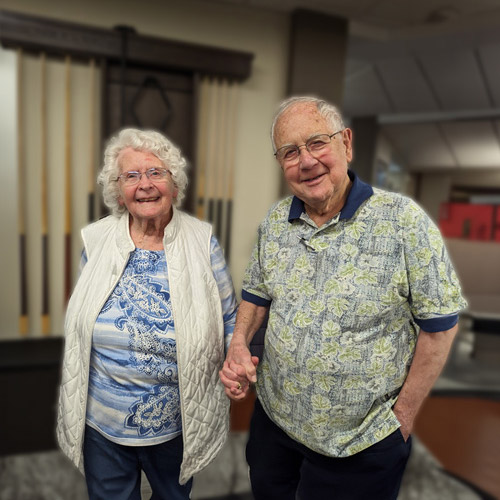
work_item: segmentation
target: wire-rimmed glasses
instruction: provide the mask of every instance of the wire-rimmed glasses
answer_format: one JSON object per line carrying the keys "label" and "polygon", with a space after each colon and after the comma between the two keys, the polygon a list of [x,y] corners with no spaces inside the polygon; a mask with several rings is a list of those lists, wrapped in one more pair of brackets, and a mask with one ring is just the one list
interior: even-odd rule
{"label": "wire-rimmed glasses", "polygon": [[300,156],[300,148],[305,147],[306,149],[311,155],[316,156],[322,152],[331,141],[334,136],[344,131],[343,129],[331,134],[318,134],[311,137],[302,145],[286,145],[278,149],[274,154],[277,160],[285,167],[292,166],[298,163]]}
{"label": "wire-rimmed glasses", "polygon": [[132,186],[138,184],[144,174],[151,181],[155,183],[160,183],[165,181],[170,172],[167,168],[154,167],[149,169],[144,172],[134,171],[130,171],[124,172],[118,176],[115,180],[120,181],[126,186]]}

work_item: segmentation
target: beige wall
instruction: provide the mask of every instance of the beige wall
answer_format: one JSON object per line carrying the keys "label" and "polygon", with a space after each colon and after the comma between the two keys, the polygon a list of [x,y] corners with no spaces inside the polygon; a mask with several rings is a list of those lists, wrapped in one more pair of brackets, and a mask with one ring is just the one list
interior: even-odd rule
{"label": "beige wall", "polygon": [[500,319],[500,267],[500,245],[495,242],[473,241],[454,238],[447,238],[446,244],[462,287],[463,292],[468,302],[468,308],[471,313],[492,315]]}
{"label": "beige wall", "polygon": [[449,196],[451,185],[451,175],[444,173],[440,174],[426,174],[421,177],[419,189],[419,202],[436,223],[439,219],[439,208],[441,203],[449,200]]}
{"label": "beige wall", "polygon": [[[271,204],[278,198],[280,173],[273,159],[268,131],[275,108],[285,92],[286,67],[288,44],[288,17],[267,11],[257,12],[240,7],[212,4],[208,7],[204,2],[159,0],[127,0],[113,1],[89,0],[74,2],[63,0],[0,0],[0,8],[107,28],[120,24],[132,25],[140,34],[150,35],[254,53],[251,77],[241,85],[238,121],[235,149],[236,153],[233,226],[231,246],[231,270],[236,290],[240,291],[243,273],[253,245],[258,224]],[[3,199],[2,212],[4,220],[9,220],[7,226],[2,225],[0,271],[3,283],[14,284],[8,291],[2,290],[2,304],[0,308],[0,336],[13,336],[17,330],[18,304],[17,222],[15,152],[15,77],[12,73],[16,66],[11,51],[0,53],[0,76],[2,101],[2,141],[8,141],[10,157],[1,157],[3,179],[11,188],[9,196]],[[3,104],[9,102],[8,109]]]}

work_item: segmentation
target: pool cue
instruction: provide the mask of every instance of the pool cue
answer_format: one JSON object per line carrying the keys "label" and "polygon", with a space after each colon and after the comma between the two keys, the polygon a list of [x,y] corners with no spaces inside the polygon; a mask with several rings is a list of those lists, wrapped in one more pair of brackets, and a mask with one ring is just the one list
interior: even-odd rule
{"label": "pool cue", "polygon": [[25,195],[25,184],[24,180],[26,176],[24,157],[24,148],[23,133],[24,125],[23,84],[23,53],[22,49],[17,49],[17,139],[18,173],[18,224],[19,240],[20,262],[20,305],[19,332],[20,336],[24,337],[28,335],[29,322],[28,311],[27,278],[26,232]]}
{"label": "pool cue", "polygon": [[95,61],[93,57],[90,61],[90,97],[89,95],[90,103],[90,130],[89,147],[90,153],[88,187],[88,221],[93,222],[95,218],[95,185],[96,181],[95,174],[95,135],[94,130],[96,118],[95,107],[96,90],[95,73]]}
{"label": "pool cue", "polygon": [[71,275],[72,267],[71,263],[72,259],[71,250],[71,222],[72,217],[71,204],[71,57],[66,55],[65,60],[65,299],[68,300],[71,292]]}
{"label": "pool cue", "polygon": [[49,257],[48,230],[49,226],[48,219],[48,193],[47,188],[48,182],[47,151],[47,113],[46,90],[46,56],[43,51],[40,56],[41,107],[40,113],[41,121],[41,224],[42,246],[42,296],[41,327],[42,335],[47,336],[50,334],[49,297]]}
{"label": "pool cue", "polygon": [[228,108],[228,103],[227,99],[228,93],[228,82],[224,79],[220,84],[221,101],[220,106],[220,116],[218,129],[218,143],[217,166],[216,182],[217,192],[217,224],[218,232],[217,236],[219,241],[223,248],[225,247],[225,240],[226,226],[225,222],[226,212],[226,201],[225,197],[226,191],[225,187],[226,181],[227,144]]}
{"label": "pool cue", "polygon": [[214,114],[213,103],[213,87],[211,79],[209,79],[207,85],[207,109],[206,132],[207,136],[206,141],[206,151],[205,174],[205,194],[203,202],[204,202],[204,219],[211,222],[212,213],[211,212],[211,196],[210,185],[211,187],[210,179],[211,163],[213,143],[212,139],[213,131],[213,118]]}
{"label": "pool cue", "polygon": [[196,177],[197,179],[196,184],[197,188],[196,193],[196,214],[199,219],[204,219],[206,215],[205,208],[206,171],[207,153],[207,129],[208,123],[207,110],[208,100],[207,102],[208,88],[208,76],[199,80],[198,92],[199,96],[198,134],[197,163],[196,171],[197,173]]}
{"label": "pool cue", "polygon": [[208,138],[207,167],[206,171],[207,175],[206,183],[207,189],[207,195],[205,199],[205,210],[206,217],[213,225],[215,220],[214,199],[215,195],[214,178],[213,172],[215,163],[216,145],[217,120],[218,89],[216,83],[217,82],[211,82],[209,89],[209,109]]}
{"label": "pool cue", "polygon": [[239,87],[237,83],[233,83],[230,102],[229,106],[230,110],[230,124],[228,136],[228,142],[229,146],[227,155],[229,167],[227,201],[226,234],[226,240],[225,253],[226,259],[229,263],[230,255],[231,230],[232,228],[232,214],[234,190],[234,179],[235,147],[235,135],[237,115],[237,102]]}

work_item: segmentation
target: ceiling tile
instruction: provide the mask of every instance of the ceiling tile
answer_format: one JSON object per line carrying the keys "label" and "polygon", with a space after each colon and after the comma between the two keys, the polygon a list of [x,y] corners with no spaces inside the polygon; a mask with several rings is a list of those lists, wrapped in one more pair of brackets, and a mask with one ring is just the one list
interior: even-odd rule
{"label": "ceiling tile", "polygon": [[442,123],[441,127],[456,157],[460,167],[474,168],[495,167],[500,168],[500,146],[494,123],[490,121],[471,121],[467,122],[454,122]]}
{"label": "ceiling tile", "polygon": [[431,112],[439,110],[437,103],[423,75],[415,61],[411,56],[406,58],[398,58],[382,61],[377,64],[379,72],[390,95],[390,98],[395,107],[397,112]]}
{"label": "ceiling tile", "polygon": [[489,44],[479,48],[478,51],[486,80],[493,102],[493,107],[500,107],[500,44]]}
{"label": "ceiling tile", "polygon": [[419,57],[422,67],[435,92],[443,110],[483,109],[490,106],[487,90],[482,79],[479,66],[472,50],[467,51],[441,52],[428,53]]}
{"label": "ceiling tile", "polygon": [[378,77],[372,65],[351,60],[347,65],[344,89],[344,94],[342,108],[346,117],[363,116],[375,116],[381,113],[388,113],[392,111],[389,101]]}
{"label": "ceiling tile", "polygon": [[386,125],[382,127],[381,131],[397,152],[404,160],[408,169],[413,170],[425,168],[446,167],[452,168],[456,166],[455,160],[447,145],[439,131],[438,126],[434,124],[410,124],[408,125]]}

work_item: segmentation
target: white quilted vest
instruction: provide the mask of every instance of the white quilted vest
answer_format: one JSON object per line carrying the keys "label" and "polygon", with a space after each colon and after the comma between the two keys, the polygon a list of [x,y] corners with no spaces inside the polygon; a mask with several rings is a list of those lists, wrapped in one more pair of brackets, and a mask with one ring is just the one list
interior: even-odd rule
{"label": "white quilted vest", "polygon": [[[168,267],[169,282],[176,337],[184,448],[184,452],[179,481],[183,484],[212,461],[223,446],[229,429],[229,403],[218,377],[224,358],[224,344],[222,310],[217,286],[210,263],[211,226],[174,208],[173,216],[164,233],[164,246]],[[119,219],[110,216],[84,228],[82,236],[88,258],[68,305],[65,326],[65,346],[61,380],[57,425],[57,436],[61,449],[79,468],[83,469],[82,446],[85,421],[90,355],[93,328],[99,312],[119,280],[135,246],[129,234],[127,213]]]}

